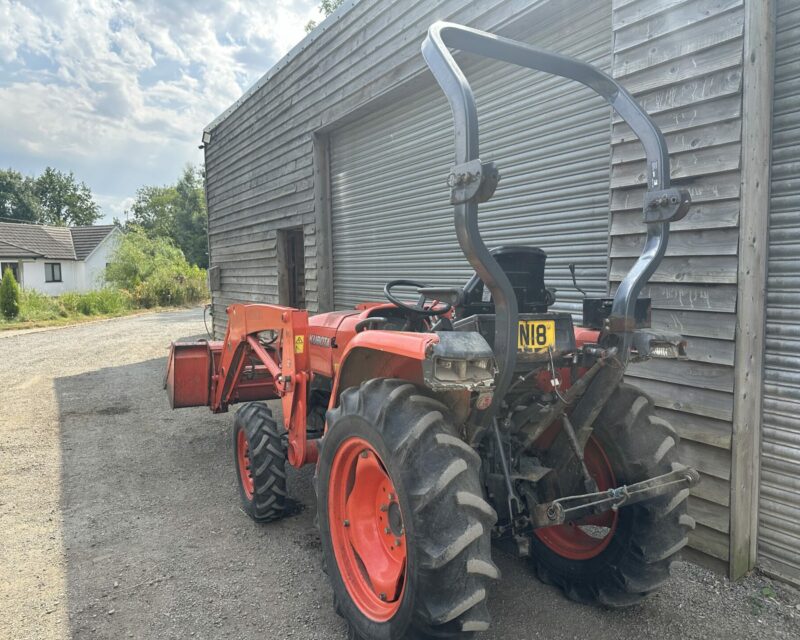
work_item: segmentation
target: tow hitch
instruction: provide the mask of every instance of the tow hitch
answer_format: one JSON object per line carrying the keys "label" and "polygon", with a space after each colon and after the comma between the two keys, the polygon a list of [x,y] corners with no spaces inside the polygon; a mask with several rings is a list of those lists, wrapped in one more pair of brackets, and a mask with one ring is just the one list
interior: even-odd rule
{"label": "tow hitch", "polygon": [[700,476],[697,470],[675,463],[671,472],[629,485],[624,485],[604,491],[564,497],[545,503],[537,505],[532,509],[532,525],[536,528],[558,525],[593,514],[637,503],[699,484]]}

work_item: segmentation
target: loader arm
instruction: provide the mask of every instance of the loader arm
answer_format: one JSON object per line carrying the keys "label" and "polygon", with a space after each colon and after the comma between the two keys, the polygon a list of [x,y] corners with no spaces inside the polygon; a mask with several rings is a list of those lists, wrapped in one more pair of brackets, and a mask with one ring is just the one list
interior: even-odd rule
{"label": "loader arm", "polygon": [[[276,391],[282,402],[284,425],[288,434],[288,458],[291,465],[298,467],[316,459],[316,445],[308,442],[306,436],[307,393],[309,380],[309,368],[307,342],[308,311],[273,305],[254,304],[250,305],[234,304],[228,308],[228,324],[217,372],[212,379],[212,398],[211,409],[216,412],[226,410],[233,391],[249,356],[255,357],[262,363],[274,380]],[[268,352],[258,339],[258,334],[265,331],[276,332],[276,349]]]}

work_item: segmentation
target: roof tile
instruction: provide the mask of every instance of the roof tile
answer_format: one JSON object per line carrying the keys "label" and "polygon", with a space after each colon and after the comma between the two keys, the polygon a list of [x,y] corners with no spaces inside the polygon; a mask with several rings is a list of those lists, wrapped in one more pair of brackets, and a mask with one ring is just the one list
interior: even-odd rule
{"label": "roof tile", "polygon": [[70,229],[74,249],[77,259],[81,260],[86,258],[102,241],[107,236],[114,230],[114,225],[98,225],[94,226],[71,227]]}
{"label": "roof tile", "polygon": [[113,225],[86,226],[69,228],[55,226],[0,222],[0,256],[12,258],[40,257],[57,260],[81,260],[87,257],[102,240],[115,229]]}

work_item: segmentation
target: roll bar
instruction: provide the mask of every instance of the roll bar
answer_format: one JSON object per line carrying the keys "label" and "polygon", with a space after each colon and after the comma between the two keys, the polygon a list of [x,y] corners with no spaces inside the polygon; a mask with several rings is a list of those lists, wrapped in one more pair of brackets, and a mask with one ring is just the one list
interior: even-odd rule
{"label": "roll bar", "polygon": [[646,112],[618,82],[592,65],[522,43],[467,27],[445,22],[437,22],[430,27],[422,46],[423,57],[449,101],[454,121],[455,143],[455,164],[448,178],[454,210],[457,238],[467,259],[491,292],[496,310],[496,323],[494,348],[500,371],[497,379],[494,400],[484,416],[487,420],[493,417],[511,382],[516,361],[518,308],[513,289],[507,277],[482,240],[478,226],[478,203],[488,201],[500,177],[493,163],[482,163],[479,158],[478,118],[472,89],[448,48],[453,48],[574,80],[590,88],[606,100],[631,128],[644,146],[647,164],[647,190],[644,200],[644,221],[648,228],[643,252],[621,283],[614,297],[611,314],[603,333],[603,341],[617,343],[623,363],[628,359],[633,328],[635,303],[643,287],[661,262],[667,247],[670,222],[684,218],[690,203],[689,192],[670,187],[670,167],[667,145],[661,132]]}

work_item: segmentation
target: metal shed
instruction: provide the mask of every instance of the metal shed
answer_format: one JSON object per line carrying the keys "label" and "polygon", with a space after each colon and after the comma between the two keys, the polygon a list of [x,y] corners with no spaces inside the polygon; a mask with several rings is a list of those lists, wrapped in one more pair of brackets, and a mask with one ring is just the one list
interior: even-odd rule
{"label": "metal shed", "polygon": [[[418,53],[426,28],[440,18],[511,36],[593,62],[616,76],[656,118],[669,141],[674,180],[688,186],[695,203],[688,217],[674,226],[668,254],[649,286],[654,326],[680,330],[691,341],[690,361],[652,362],[630,368],[630,380],[647,391],[680,431],[682,456],[702,471],[703,481],[693,492],[689,508],[697,523],[687,556],[738,578],[758,561],[764,569],[792,580],[800,580],[800,384],[796,302],[800,301],[800,271],[796,268],[800,110],[798,100],[800,0],[563,0],[466,2],[451,0],[347,1],[205,130],[212,295],[216,333],[224,331],[225,307],[233,301],[304,302],[312,312],[379,298],[383,282],[393,277],[415,277],[437,285],[463,281],[469,273],[455,242],[444,183],[451,161],[449,113]],[[579,296],[569,281],[567,263],[575,261],[579,283],[594,293],[614,289],[640,249],[644,156],[627,129],[598,101],[572,85],[532,73],[483,64],[462,59],[476,87],[479,115],[485,130],[482,155],[499,162],[502,179],[495,198],[482,212],[482,227],[494,243],[534,243],[549,252],[547,283],[557,288],[560,308],[578,313]]]}

